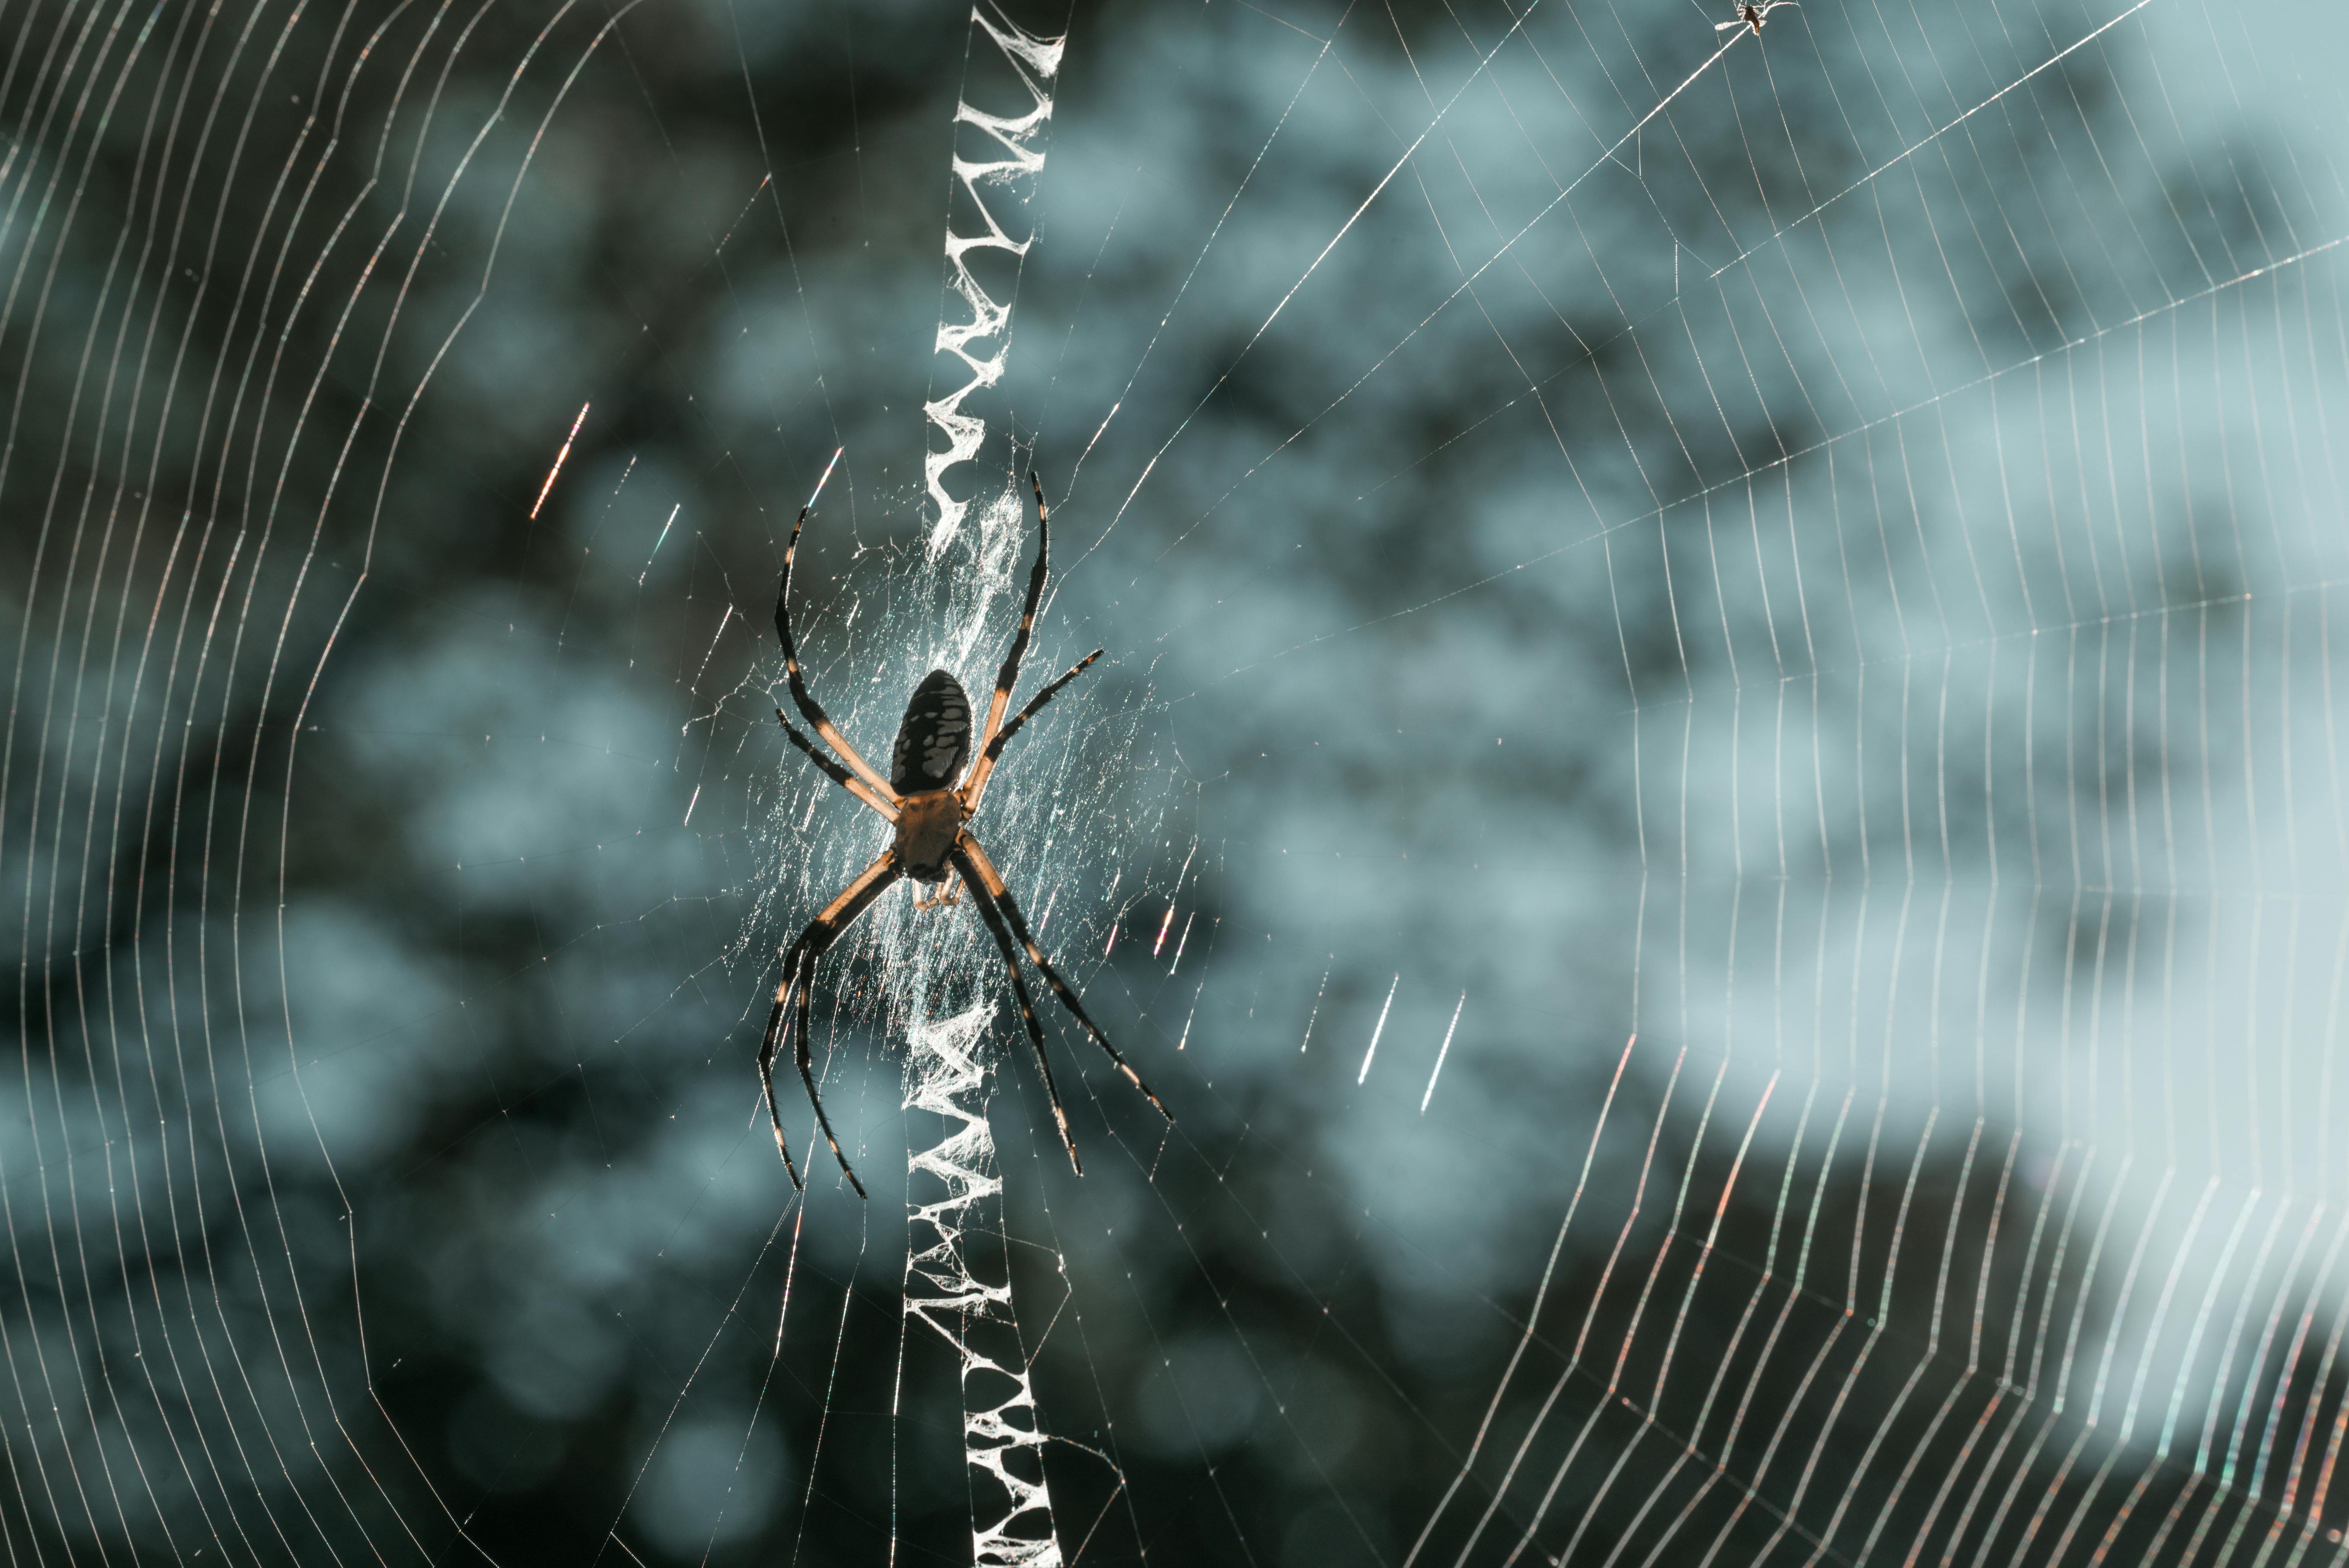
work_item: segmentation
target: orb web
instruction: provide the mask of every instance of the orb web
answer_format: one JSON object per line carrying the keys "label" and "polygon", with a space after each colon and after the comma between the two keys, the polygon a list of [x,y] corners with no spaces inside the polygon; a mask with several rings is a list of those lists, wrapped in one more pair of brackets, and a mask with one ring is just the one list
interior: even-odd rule
{"label": "orb web", "polygon": [[[6,1107],[0,1534],[28,1558],[857,1560],[922,1553],[1109,1561],[2302,1564],[2344,1562],[2340,982],[2349,942],[2330,601],[2339,589],[2342,203],[2333,10],[2138,4],[1777,7],[1758,33],[1702,6],[828,11],[639,2],[628,6],[34,7],[7,23],[0,212],[9,679],[0,817],[17,1054]],[[932,666],[988,690],[1028,558],[1027,466],[1054,500],[1056,575],[1023,689],[1111,650],[1023,734],[978,827],[1057,961],[1177,1116],[1171,1134],[1072,1030],[1051,1036],[1088,1176],[1073,1178],[970,912],[884,901],[819,975],[821,1079],[851,1159],[908,1181],[861,1205],[823,1171],[802,1207],[771,1155],[750,1064],[780,945],[875,852],[875,825],[781,740],[771,598],[792,512],[837,450],[796,583],[811,681],[862,745]]]}

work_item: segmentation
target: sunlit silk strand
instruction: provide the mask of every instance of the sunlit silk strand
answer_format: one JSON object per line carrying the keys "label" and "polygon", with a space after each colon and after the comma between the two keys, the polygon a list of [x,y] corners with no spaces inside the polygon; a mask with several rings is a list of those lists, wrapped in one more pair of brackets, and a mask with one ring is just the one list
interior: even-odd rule
{"label": "sunlit silk strand", "polygon": [[[970,269],[972,252],[995,252],[1024,259],[1033,235],[1025,221],[1025,195],[1044,165],[1043,138],[1053,108],[1050,88],[1061,63],[1066,39],[1031,36],[982,3],[971,11],[974,50],[980,32],[992,41],[1031,100],[1028,111],[1009,118],[989,114],[959,100],[954,123],[975,127],[1001,150],[1001,156],[971,160],[955,152],[951,176],[982,222],[981,232],[958,235],[953,227],[952,206],[945,242],[946,292],[968,312],[968,319],[951,321],[952,301],[943,305],[935,352],[958,359],[966,373],[960,386],[925,404],[925,415],[945,439],[946,449],[925,453],[925,483],[934,513],[926,552],[934,562],[957,535],[967,514],[967,503],[951,496],[944,484],[947,470],[977,456],[984,441],[987,422],[961,407],[972,391],[995,385],[1003,376],[1009,345],[1011,302],[993,299]],[[990,205],[986,191],[991,186],[1013,198]],[[1016,239],[1005,224],[1007,216],[1023,232]]]}
{"label": "sunlit silk strand", "polygon": [[1391,982],[1391,986],[1377,1019],[1358,1075],[1358,1086],[1366,1082],[1370,1071],[1391,1010],[1396,990],[1399,986],[1400,976],[1398,972]]}
{"label": "sunlit silk strand", "polygon": [[836,448],[812,490],[806,504],[807,510],[812,511],[845,450],[842,448]]}
{"label": "sunlit silk strand", "polygon": [[[909,1151],[909,1178],[944,1190],[911,1205],[904,1311],[926,1323],[951,1346],[962,1364],[963,1448],[969,1480],[974,1568],[1059,1568],[1064,1560],[1040,1458],[1045,1433],[1031,1386],[1028,1353],[1017,1322],[1008,1268],[999,1285],[973,1277],[968,1248],[971,1236],[999,1232],[1000,1180],[987,1109],[986,1072],[978,1055],[995,1006],[990,999],[955,1017],[916,1024],[909,1032],[905,1104],[939,1116],[945,1135],[933,1148]],[[963,410],[967,397],[1000,380],[1009,347],[1011,304],[993,299],[970,267],[973,252],[1024,258],[1032,237],[1024,217],[1025,194],[1044,165],[1043,136],[1065,40],[1031,36],[984,0],[971,10],[971,63],[986,61],[985,36],[1030,100],[1026,112],[1002,118],[971,107],[968,85],[956,108],[952,181],[968,202],[951,202],[945,242],[946,277],[935,351],[961,362],[960,384],[925,405],[925,415],[945,441],[925,453],[925,482],[934,511],[926,553],[934,568],[961,531],[968,508],[946,490],[947,470],[978,455],[988,433],[985,417]],[[961,635],[948,641],[964,646],[982,630],[988,595],[982,592],[968,607]],[[962,156],[963,126],[974,127],[988,148],[977,160]],[[978,214],[978,233],[956,232],[957,212]]]}
{"label": "sunlit silk strand", "polygon": [[990,1000],[953,1017],[916,1026],[909,1034],[905,1107],[939,1116],[946,1134],[933,1148],[909,1156],[911,1176],[933,1179],[939,1192],[931,1202],[912,1202],[905,1311],[929,1325],[958,1355],[964,1397],[963,1447],[972,1474],[973,1562],[979,1568],[1057,1568],[1063,1563],[1040,1460],[1045,1437],[1036,1407],[1025,1346],[1018,1327],[1007,1266],[1001,1284],[980,1281],[970,1269],[969,1237],[987,1229],[978,1205],[999,1198],[1001,1182],[986,1109],[986,1070],[978,1057],[995,1007]]}
{"label": "sunlit silk strand", "polygon": [[1465,1004],[1466,993],[1464,989],[1444,1037],[1419,1109],[1421,1113],[1424,1114],[1431,1101],[1443,1067],[1448,1056]]}
{"label": "sunlit silk strand", "polygon": [[576,437],[592,405],[585,402],[556,456],[529,514],[531,520],[535,520],[552,490],[571,451]]}

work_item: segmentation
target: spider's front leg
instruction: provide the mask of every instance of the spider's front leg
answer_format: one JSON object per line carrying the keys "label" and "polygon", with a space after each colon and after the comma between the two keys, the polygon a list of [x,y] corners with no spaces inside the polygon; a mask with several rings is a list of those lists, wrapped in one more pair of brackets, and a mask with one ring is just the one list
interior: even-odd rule
{"label": "spider's front leg", "polygon": [[1038,516],[1038,545],[1026,593],[1021,618],[999,673],[978,741],[982,749],[992,739],[1002,724],[1031,635],[1049,573],[1049,511],[1038,476],[1031,469],[1030,474]]}
{"label": "spider's front leg", "polygon": [[[811,508],[802,507],[785,551],[783,570],[779,578],[774,619],[777,634],[785,659],[787,684],[794,704],[818,736],[836,752],[864,785],[882,799],[895,801],[895,792],[890,784],[843,737],[807,687],[799,659],[788,603],[797,549]],[[822,764],[824,759],[802,739],[799,743]]]}
{"label": "spider's front leg", "polygon": [[962,789],[967,815],[975,814],[988,781],[1007,747],[1021,727],[1061,690],[1101,657],[1104,650],[1097,648],[1063,674],[1047,684],[987,743]]}

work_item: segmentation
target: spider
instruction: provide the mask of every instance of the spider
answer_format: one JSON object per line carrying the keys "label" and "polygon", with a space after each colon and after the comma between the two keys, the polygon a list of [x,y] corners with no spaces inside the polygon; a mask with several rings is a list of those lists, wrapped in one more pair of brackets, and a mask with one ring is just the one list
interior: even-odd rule
{"label": "spider", "polygon": [[1716,24],[1716,32],[1728,31],[1749,26],[1757,37],[1768,15],[1779,7],[1797,5],[1798,0],[1758,0],[1758,2],[1739,5],[1737,16],[1731,21]]}
{"label": "spider", "polygon": [[[777,708],[785,733],[824,773],[895,827],[894,840],[807,927],[784,953],[782,972],[759,1057],[759,1073],[777,1145],[795,1188],[805,1188],[788,1149],[772,1082],[772,1064],[786,1037],[793,1038],[797,1066],[820,1125],[844,1175],[861,1199],[866,1194],[830,1127],[810,1065],[810,995],[817,959],[901,877],[936,887],[955,875],[1000,951],[1063,1145],[1078,1175],[1083,1172],[1045,1052],[1044,1037],[1013,946],[1015,937],[1058,998],[1120,1070],[1171,1124],[1173,1117],[1082,1007],[1074,993],[1045,956],[1001,876],[968,827],[1008,743],[1053,696],[1102,655],[1098,648],[1038,691],[1008,724],[1004,720],[1048,577],[1049,517],[1041,485],[1031,471],[1040,537],[1020,622],[999,674],[969,777],[957,789],[956,779],[970,752],[970,702],[951,673],[935,669],[916,685],[903,717],[886,779],[851,746],[808,691],[797,655],[788,603],[793,560],[810,508],[803,508],[794,527],[779,584],[775,618],[792,697],[806,722],[842,760],[827,756]],[[951,902],[944,893],[916,906]]]}

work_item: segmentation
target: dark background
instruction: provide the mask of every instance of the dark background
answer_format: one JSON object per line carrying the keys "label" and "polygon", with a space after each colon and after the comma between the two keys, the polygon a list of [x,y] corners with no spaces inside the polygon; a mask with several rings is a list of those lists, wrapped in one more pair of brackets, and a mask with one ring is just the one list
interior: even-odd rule
{"label": "dark background", "polygon": [[[997,862],[1178,1120],[1171,1132],[1054,1019],[1058,1068],[1090,1173],[1070,1175],[1008,1008],[991,1028],[1005,1202],[971,1243],[1020,1302],[1065,1553],[1090,1562],[1371,1563],[1587,1562],[2339,1562],[2341,876],[2329,603],[2341,571],[2338,105],[2318,81],[2334,13],[1835,4],[1783,10],[1614,145],[1729,37],[1696,5],[1535,6],[1174,5],[1022,12],[1068,38],[988,448],[954,483],[983,504],[1032,460],[1054,499],[1057,581],[1029,681],[1109,652],[1022,739],[984,822]],[[905,1313],[904,1150],[936,1133],[896,1092],[905,1029],[1002,990],[974,920],[893,896],[823,971],[819,1057],[867,1203],[812,1161],[803,1208],[769,1150],[750,1068],[781,944],[874,852],[876,827],[781,742],[771,588],[793,515],[838,448],[796,587],[812,680],[870,755],[933,663],[988,684],[1023,552],[925,552],[922,402],[952,383],[936,333],[956,98],[1014,108],[966,15],[944,5],[113,5],[11,10],[0,87],[8,738],[0,779],[16,1057],[4,1112],[0,1531],[15,1560],[952,1563],[971,1553],[954,1360]]]}

